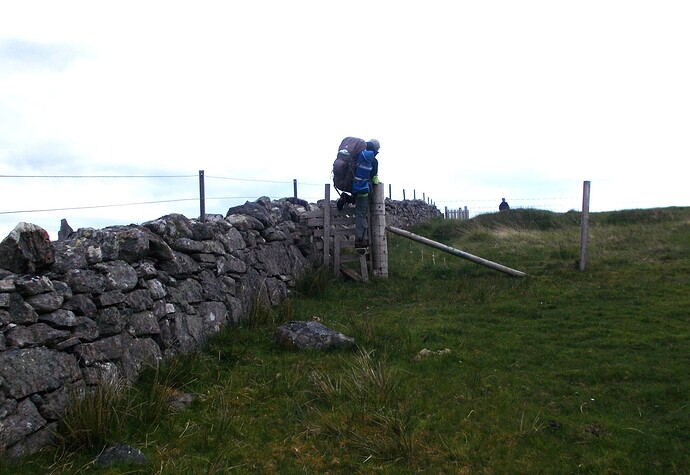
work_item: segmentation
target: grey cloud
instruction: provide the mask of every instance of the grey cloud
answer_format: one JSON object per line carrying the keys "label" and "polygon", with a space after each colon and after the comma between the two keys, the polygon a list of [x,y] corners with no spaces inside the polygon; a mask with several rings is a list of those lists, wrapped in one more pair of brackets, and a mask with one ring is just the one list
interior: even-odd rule
{"label": "grey cloud", "polygon": [[79,48],[66,44],[52,44],[42,43],[16,38],[0,39],[0,72],[51,71],[62,71],[84,54]]}
{"label": "grey cloud", "polygon": [[31,145],[25,144],[16,144],[5,151],[8,158],[8,162],[13,164],[13,168],[17,174],[31,174],[40,175],[70,173],[75,174],[75,170],[79,170],[88,165],[86,160],[77,156],[65,145],[61,143],[53,141],[40,141]]}

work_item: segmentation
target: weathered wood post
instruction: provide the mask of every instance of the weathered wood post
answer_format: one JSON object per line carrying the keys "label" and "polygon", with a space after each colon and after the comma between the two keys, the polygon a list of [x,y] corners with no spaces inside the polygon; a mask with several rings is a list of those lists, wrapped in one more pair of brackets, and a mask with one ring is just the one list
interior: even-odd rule
{"label": "weathered wood post", "polygon": [[200,205],[200,219],[201,223],[206,221],[205,202],[205,189],[204,170],[199,170],[199,183]]}
{"label": "weathered wood post", "polygon": [[328,267],[330,264],[330,225],[331,217],[330,194],[330,184],[325,184],[325,193],[323,213],[323,265]]}
{"label": "weathered wood post", "polygon": [[370,213],[371,243],[372,261],[372,271],[374,276],[384,278],[388,278],[388,252],[386,230],[385,201],[384,185],[380,183],[373,186],[372,203]]}
{"label": "weathered wood post", "polygon": [[583,197],[582,212],[581,235],[581,245],[579,265],[580,272],[585,270],[588,252],[589,222],[590,187],[590,181],[583,181]]}

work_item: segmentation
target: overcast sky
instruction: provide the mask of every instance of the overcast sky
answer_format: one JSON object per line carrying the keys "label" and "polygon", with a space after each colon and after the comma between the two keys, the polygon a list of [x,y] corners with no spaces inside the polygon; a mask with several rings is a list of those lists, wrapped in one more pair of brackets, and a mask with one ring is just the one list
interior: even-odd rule
{"label": "overcast sky", "polygon": [[[62,217],[74,228],[139,223],[173,212],[198,217],[199,170],[206,171],[206,212],[224,214],[228,207],[264,195],[275,198],[293,195],[292,179],[298,179],[298,195],[313,202],[322,197],[341,138],[350,135],[380,140],[380,177],[394,197],[430,197],[440,209],[467,206],[472,213],[493,211],[504,196],[512,206],[564,211],[582,208],[582,181],[591,180],[591,211],[690,205],[687,166],[690,155],[690,2],[684,1],[382,1],[117,1],[21,1],[0,3],[0,240],[22,221],[40,224],[55,238]],[[56,178],[72,176],[150,176],[166,178]],[[65,210],[71,208],[154,202],[158,204]]]}

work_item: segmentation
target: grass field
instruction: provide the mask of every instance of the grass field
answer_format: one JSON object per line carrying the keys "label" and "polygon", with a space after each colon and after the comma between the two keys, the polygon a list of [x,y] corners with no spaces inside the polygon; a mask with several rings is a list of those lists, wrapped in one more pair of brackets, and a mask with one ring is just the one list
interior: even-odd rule
{"label": "grass field", "polygon": [[[364,284],[335,279],[319,268],[307,276],[291,299],[275,309],[257,308],[242,326],[228,328],[213,337],[203,353],[180,357],[144,374],[136,388],[112,388],[110,393],[74,409],[63,428],[64,445],[15,464],[4,460],[0,474],[57,473],[289,473],[606,474],[690,474],[690,207],[592,213],[588,260],[585,272],[579,272],[580,213],[559,214],[536,210],[520,210],[479,216],[467,221],[437,221],[413,230],[419,234],[527,273],[525,278],[512,277],[397,236],[389,236],[390,278]],[[322,353],[279,350],[272,344],[272,332],[281,321],[314,319],[355,338],[357,350]],[[91,463],[105,443],[125,441],[142,450],[150,461],[146,465],[97,468]],[[171,411],[161,401],[174,392],[193,392],[197,399],[187,410]]]}

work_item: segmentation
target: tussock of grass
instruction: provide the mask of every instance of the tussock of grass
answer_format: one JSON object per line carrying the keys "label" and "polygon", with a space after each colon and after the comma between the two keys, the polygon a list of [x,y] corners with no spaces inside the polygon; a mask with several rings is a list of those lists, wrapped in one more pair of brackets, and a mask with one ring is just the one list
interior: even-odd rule
{"label": "tussock of grass", "polygon": [[326,266],[320,266],[309,269],[302,277],[297,280],[294,291],[300,295],[307,297],[315,297],[324,295],[331,286],[334,280],[333,270]]}
{"label": "tussock of grass", "polygon": [[251,328],[255,329],[270,324],[280,324],[285,323],[295,318],[295,313],[293,307],[292,299],[285,299],[279,304],[275,306],[271,306],[261,291],[255,297],[247,318],[243,323]]}
{"label": "tussock of grass", "polygon": [[134,407],[128,395],[128,388],[122,381],[107,381],[96,387],[90,388],[83,394],[74,394],[60,422],[59,439],[62,446],[68,450],[86,449],[91,451],[99,450],[107,444],[114,443],[125,434],[126,420],[134,414]]}
{"label": "tussock of grass", "polygon": [[395,395],[395,392],[398,385],[398,377],[395,370],[383,360],[376,361],[373,357],[371,352],[360,348],[357,354],[348,364],[348,377],[347,381],[351,394],[355,395],[362,401],[384,406],[391,402]]}

